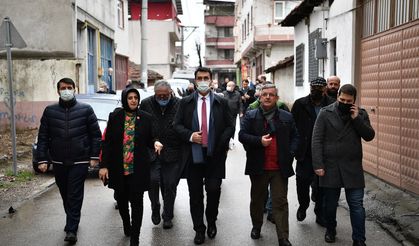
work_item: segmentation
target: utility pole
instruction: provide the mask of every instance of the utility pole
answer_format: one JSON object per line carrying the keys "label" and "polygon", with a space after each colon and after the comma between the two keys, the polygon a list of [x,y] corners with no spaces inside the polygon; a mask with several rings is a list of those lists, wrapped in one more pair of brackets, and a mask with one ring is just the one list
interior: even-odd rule
{"label": "utility pole", "polygon": [[[183,26],[181,25],[181,55],[181,69],[185,69],[184,60],[184,43],[191,35],[199,26]],[[193,28],[193,29],[185,39],[184,35],[184,29],[186,29],[187,28]]]}
{"label": "utility pole", "polygon": [[148,0],[142,0],[142,4],[141,25],[141,81],[144,85],[144,89],[148,87],[148,82],[147,53],[147,30],[148,10]]}

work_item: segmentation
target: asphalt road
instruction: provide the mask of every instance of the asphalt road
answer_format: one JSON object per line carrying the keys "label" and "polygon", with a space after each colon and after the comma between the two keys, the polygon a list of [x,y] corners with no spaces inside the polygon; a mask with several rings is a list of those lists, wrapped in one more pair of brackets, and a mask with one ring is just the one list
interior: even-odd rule
{"label": "asphalt road", "polygon": [[[229,152],[227,178],[223,182],[219,214],[217,223],[218,233],[215,239],[206,239],[205,245],[230,246],[263,246],[278,245],[274,225],[267,221],[262,228],[262,238],[255,240],[250,239],[250,231],[252,227],[249,213],[250,185],[249,178],[244,175],[245,153],[242,147],[236,140],[236,147]],[[25,245],[66,245],[63,240],[65,234],[63,230],[65,223],[65,216],[57,187],[54,185],[50,190],[37,197],[23,204],[15,215],[0,218],[0,245],[20,246]],[[82,212],[82,217],[78,234],[78,245],[129,245],[129,239],[123,235],[122,224],[118,211],[114,209],[113,192],[102,185],[99,180],[91,178],[86,181],[85,196]],[[146,192],[144,198],[144,214],[140,240],[140,245],[164,246],[176,246],[193,245],[194,232],[189,211],[189,201],[186,181],[182,180],[178,187],[178,194],[175,206],[174,228],[167,230],[162,230],[162,223],[156,226],[151,223],[150,203]],[[295,216],[298,205],[296,196],[295,179],[294,177],[289,180],[290,240],[294,246],[303,246],[332,245],[324,242],[324,229],[316,224],[312,205],[307,212],[307,218],[302,222],[297,222]],[[367,238],[367,245],[392,246],[401,245],[373,222],[368,220],[366,224]],[[337,240],[334,245],[352,245],[349,212],[339,206],[338,213]],[[343,193],[340,199],[344,199]]]}

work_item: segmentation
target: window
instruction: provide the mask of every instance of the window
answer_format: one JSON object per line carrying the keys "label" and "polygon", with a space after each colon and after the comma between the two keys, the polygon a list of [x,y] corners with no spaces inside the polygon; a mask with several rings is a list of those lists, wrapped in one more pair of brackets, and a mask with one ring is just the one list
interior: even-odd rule
{"label": "window", "polygon": [[304,78],[304,43],[302,43],[296,47],[296,63],[295,70],[296,78],[295,80],[296,86],[303,86]]}
{"label": "window", "polygon": [[250,13],[250,17],[249,21],[251,22],[249,22],[250,26],[250,30],[252,30],[253,18],[253,6],[251,6]]}
{"label": "window", "polygon": [[248,31],[247,26],[247,20],[244,20],[244,30],[243,31],[246,39],[247,34],[248,36],[247,29]]}
{"label": "window", "polygon": [[248,22],[247,20],[248,24],[247,32],[249,35],[250,31],[251,27],[250,29],[251,24],[250,15],[249,13],[247,14],[247,18]]}
{"label": "window", "polygon": [[319,76],[319,61],[316,59],[315,54],[315,40],[321,38],[321,29],[317,29],[309,34],[309,41],[308,54],[309,52],[308,60],[309,70],[308,68],[309,81]]}
{"label": "window", "polygon": [[224,30],[224,37],[232,37],[233,35],[233,27],[225,27]]}
{"label": "window", "polygon": [[123,2],[122,0],[118,0],[117,3],[117,13],[118,21],[118,25],[120,28],[124,28],[124,9]]}
{"label": "window", "polygon": [[370,0],[366,2],[365,1],[363,8],[363,37],[366,37],[372,35],[374,32],[374,14],[375,2],[374,0]]}
{"label": "window", "polygon": [[88,73],[88,79],[87,92],[90,93],[94,93],[95,91],[95,87],[96,81],[95,77],[96,77],[96,30],[90,27],[87,27],[87,34],[88,50],[87,54],[88,62],[88,69],[87,67]]}
{"label": "window", "polygon": [[408,0],[396,0],[395,3],[395,23],[394,21],[395,26],[397,26],[405,23],[409,21],[409,9],[410,1]]}
{"label": "window", "polygon": [[378,0],[378,22],[377,31],[380,32],[389,29],[390,25],[390,0]]}
{"label": "window", "polygon": [[[389,29],[406,23],[413,20],[418,19],[419,15],[419,0],[365,0],[362,7],[363,13],[363,17],[362,36],[367,37],[379,32],[385,31]],[[377,20],[376,23],[373,21]]]}
{"label": "window", "polygon": [[230,60],[234,59],[234,50],[230,49],[225,49],[224,52],[224,58]]}
{"label": "window", "polygon": [[284,19],[285,17],[285,2],[281,1],[275,1],[274,4],[274,15],[275,21],[279,21]]}

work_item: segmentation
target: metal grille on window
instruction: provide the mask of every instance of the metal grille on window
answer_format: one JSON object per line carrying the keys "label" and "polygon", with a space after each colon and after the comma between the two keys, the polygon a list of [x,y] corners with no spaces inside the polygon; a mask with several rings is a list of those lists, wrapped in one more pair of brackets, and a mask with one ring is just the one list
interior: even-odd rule
{"label": "metal grille on window", "polygon": [[374,12],[375,6],[375,1],[371,0],[367,1],[366,1],[363,6],[363,37],[366,37],[372,35],[374,32],[374,18],[375,10]]}
{"label": "metal grille on window", "polygon": [[319,63],[317,59],[315,57],[315,42],[314,40],[318,38],[321,38],[321,29],[319,28],[309,34],[309,59],[308,63],[309,67],[309,81],[319,76]]}
{"label": "metal grille on window", "polygon": [[304,44],[302,43],[296,47],[296,81],[295,79],[296,86],[303,86],[304,78]]}

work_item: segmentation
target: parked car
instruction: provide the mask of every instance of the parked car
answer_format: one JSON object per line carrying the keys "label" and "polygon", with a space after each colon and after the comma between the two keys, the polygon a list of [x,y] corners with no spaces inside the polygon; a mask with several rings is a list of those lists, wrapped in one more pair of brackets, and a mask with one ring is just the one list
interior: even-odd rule
{"label": "parked car", "polygon": [[[116,107],[120,107],[122,105],[120,101],[120,96],[109,94],[76,94],[77,101],[89,104],[93,109],[98,120],[98,122],[101,132],[103,133],[105,128],[106,128],[109,115]],[[37,136],[32,146],[32,159],[33,167],[36,172],[40,172],[38,168],[37,151]],[[96,168],[89,168],[89,172],[97,171],[98,167]],[[52,166],[51,163],[48,163],[48,170],[52,170]]]}

